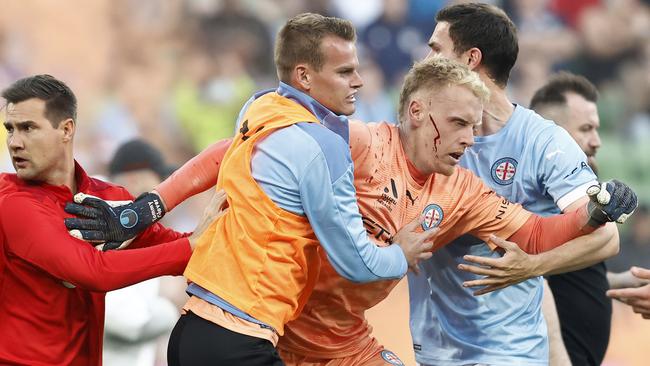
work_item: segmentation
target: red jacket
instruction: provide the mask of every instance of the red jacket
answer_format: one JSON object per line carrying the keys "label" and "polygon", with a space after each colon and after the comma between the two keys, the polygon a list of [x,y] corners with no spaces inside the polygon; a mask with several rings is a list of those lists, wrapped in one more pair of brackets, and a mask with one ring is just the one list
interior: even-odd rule
{"label": "red jacket", "polygon": [[[0,174],[0,364],[39,365],[101,365],[105,292],[123,287],[151,278],[163,275],[181,275],[191,255],[190,243],[185,236],[156,224],[140,235],[127,250],[100,252],[86,242],[70,237],[62,219],[71,216],[63,211],[65,203],[72,200],[72,193],[67,187],[25,183],[14,174]],[[133,199],[125,189],[88,177],[81,167],[76,165],[76,178],[79,191],[110,200]],[[75,284],[75,289],[63,286],[63,281]],[[143,246],[169,242],[151,247]]]}

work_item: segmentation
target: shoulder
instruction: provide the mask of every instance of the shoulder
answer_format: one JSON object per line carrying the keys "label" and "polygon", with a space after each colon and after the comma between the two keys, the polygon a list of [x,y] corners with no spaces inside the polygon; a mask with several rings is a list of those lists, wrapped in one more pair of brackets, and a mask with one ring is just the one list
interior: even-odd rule
{"label": "shoulder", "polygon": [[547,148],[552,141],[553,143],[552,148],[563,147],[565,146],[572,147],[578,146],[566,130],[551,120],[546,119],[532,110],[518,106],[513,115],[513,120],[519,127],[522,131],[521,135],[527,142],[527,144],[533,144],[538,149]]}
{"label": "shoulder", "polygon": [[5,173],[0,173],[0,197],[16,191],[18,189],[17,184],[17,177],[15,174]]}
{"label": "shoulder", "polygon": [[26,184],[18,178],[16,174],[0,174],[0,206],[5,207],[19,204],[23,205],[38,204],[42,202],[47,194],[39,185]]}
{"label": "shoulder", "polygon": [[254,172],[264,175],[269,174],[276,175],[282,171],[292,174],[300,182],[304,176],[313,174],[316,170],[324,173],[328,171],[331,179],[341,176],[352,165],[348,145],[343,138],[318,123],[298,123],[271,132],[256,143],[252,161]]}
{"label": "shoulder", "polygon": [[35,218],[38,213],[49,212],[49,208],[54,207],[54,201],[48,198],[46,194],[39,194],[37,186],[32,189],[20,189],[0,195],[0,220],[5,226],[8,222],[24,221],[24,217]]}
{"label": "shoulder", "polygon": [[482,179],[468,169],[461,167],[456,167],[453,174],[446,180],[452,184],[451,191],[456,191],[453,189],[459,190],[461,195],[478,189],[482,189],[487,187],[484,183]]}
{"label": "shoulder", "polygon": [[301,123],[296,125],[305,135],[305,139],[312,141],[312,147],[318,152],[314,156],[313,161],[322,161],[318,167],[311,166],[311,169],[327,170],[332,182],[336,180],[352,167],[352,162],[351,155],[348,143],[344,139],[321,124],[311,123]]}
{"label": "shoulder", "polygon": [[350,140],[350,145],[354,148],[355,143],[356,144],[364,146],[370,145],[374,141],[374,137],[385,138],[389,138],[397,132],[397,126],[384,122],[371,122],[367,123],[357,120],[352,120],[349,122]]}
{"label": "shoulder", "polygon": [[299,123],[294,126],[303,133],[307,141],[310,141],[312,146],[316,146],[327,155],[333,155],[331,154],[339,155],[342,153],[345,155],[349,155],[349,150],[348,145],[343,138],[321,124],[315,123]]}
{"label": "shoulder", "polygon": [[518,106],[514,110],[510,123],[516,126],[518,130],[524,130],[526,134],[524,137],[536,138],[542,134],[551,134],[563,129],[550,120],[546,119],[534,111],[530,109]]}
{"label": "shoulder", "polygon": [[275,131],[259,143],[259,146],[272,149],[280,156],[286,156],[294,161],[302,161],[309,162],[318,156],[322,156],[329,163],[344,161],[351,162],[349,148],[347,143],[343,138],[322,125],[317,123],[299,123]]}
{"label": "shoulder", "polygon": [[531,131],[536,132],[540,134],[547,135],[555,135],[559,134],[563,135],[567,133],[565,129],[558,125],[552,120],[547,119],[543,117],[533,110],[521,107],[521,114],[526,123],[526,127]]}
{"label": "shoulder", "polygon": [[350,148],[352,160],[354,161],[356,166],[365,161],[366,161],[370,153],[377,144],[382,144],[382,142],[389,141],[396,127],[383,122],[379,123],[366,123],[356,120],[351,120],[349,124],[350,138]]}
{"label": "shoulder", "polygon": [[349,140],[350,146],[352,150],[363,148],[370,144],[371,138],[371,134],[369,126],[370,125],[358,120],[349,120]]}

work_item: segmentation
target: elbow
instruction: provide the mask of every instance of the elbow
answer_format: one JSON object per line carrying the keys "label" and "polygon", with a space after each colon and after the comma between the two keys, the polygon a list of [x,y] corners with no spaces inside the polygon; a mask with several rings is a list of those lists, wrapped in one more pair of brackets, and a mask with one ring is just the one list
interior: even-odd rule
{"label": "elbow", "polygon": [[609,223],[604,229],[606,229],[606,233],[608,239],[605,245],[604,250],[606,255],[605,259],[615,256],[619,253],[620,249],[620,243],[618,230],[617,226],[613,223]]}
{"label": "elbow", "polygon": [[614,223],[609,223],[595,232],[591,234],[595,236],[594,241],[601,243],[600,247],[598,248],[598,252],[600,255],[598,259],[602,261],[612,257],[618,254],[620,250],[620,244],[618,230]]}
{"label": "elbow", "polygon": [[619,254],[620,250],[620,247],[618,243],[614,244],[608,244],[606,247],[606,257],[603,259],[607,259],[615,256]]}

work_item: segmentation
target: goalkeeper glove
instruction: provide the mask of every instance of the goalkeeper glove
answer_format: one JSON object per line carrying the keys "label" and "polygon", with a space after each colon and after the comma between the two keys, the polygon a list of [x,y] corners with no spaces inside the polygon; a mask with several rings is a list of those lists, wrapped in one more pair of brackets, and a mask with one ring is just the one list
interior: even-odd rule
{"label": "goalkeeper glove", "polygon": [[616,179],[596,185],[591,186],[586,190],[590,200],[587,206],[589,217],[589,226],[598,227],[608,222],[624,223],[637,207],[638,203],[637,197],[634,191],[629,187]]}
{"label": "goalkeeper glove", "polygon": [[74,199],[75,203],[66,203],[65,211],[78,217],[65,219],[65,224],[71,235],[79,239],[94,242],[106,242],[102,250],[114,249],[123,245],[127,241],[134,238],[148,227],[162,218],[166,212],[160,197],[156,194],[148,192],[141,195],[134,201],[106,201],[99,198],[81,193],[75,194]]}

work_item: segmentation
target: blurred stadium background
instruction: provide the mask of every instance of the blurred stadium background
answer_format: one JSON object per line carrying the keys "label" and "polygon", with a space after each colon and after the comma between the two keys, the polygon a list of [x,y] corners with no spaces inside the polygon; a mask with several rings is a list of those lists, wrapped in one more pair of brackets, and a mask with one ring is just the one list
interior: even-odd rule
{"label": "blurred stadium background", "polygon": [[[440,0],[219,0],[24,0],[18,1],[0,0],[0,89],[26,74],[47,73],[68,82],[79,98],[79,124],[75,155],[91,174],[105,175],[107,161],[119,144],[139,136],[163,150],[167,159],[178,166],[215,140],[230,136],[239,108],[254,90],[277,85],[271,50],[275,33],[287,18],[307,10],[351,19],[358,29],[360,57],[365,85],[360,94],[356,117],[366,121],[395,120],[395,106],[402,76],[412,62],[428,53],[426,42],[435,25],[434,14],[448,2]],[[650,27],[650,0],[504,0],[491,2],[504,8],[519,27],[520,53],[508,90],[512,100],[527,107],[533,92],[544,83],[552,72],[563,69],[584,75],[597,84],[601,94],[599,104],[603,145],[597,157],[602,179],[621,178],[637,190],[644,205],[650,204]],[[605,366],[647,365],[650,351],[646,345],[650,335],[650,323],[616,303],[611,340]],[[379,339],[402,357],[408,365],[414,364],[407,327],[406,287],[400,287],[390,299],[369,312]],[[645,209],[622,232],[622,256],[613,264],[619,271],[634,264],[650,267],[650,219]],[[193,202],[178,215],[180,229],[191,229],[201,204]],[[0,152],[0,171],[13,172],[5,147]]]}

